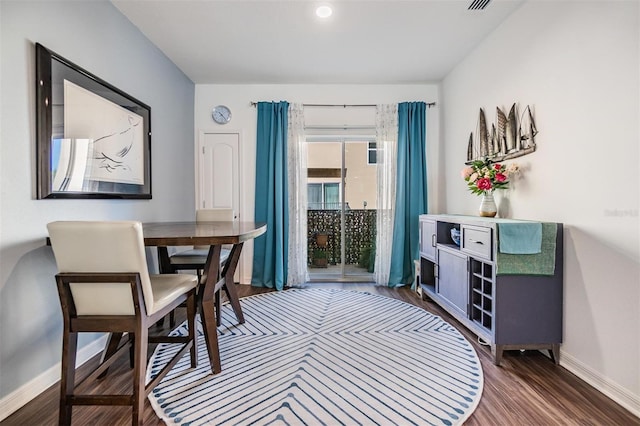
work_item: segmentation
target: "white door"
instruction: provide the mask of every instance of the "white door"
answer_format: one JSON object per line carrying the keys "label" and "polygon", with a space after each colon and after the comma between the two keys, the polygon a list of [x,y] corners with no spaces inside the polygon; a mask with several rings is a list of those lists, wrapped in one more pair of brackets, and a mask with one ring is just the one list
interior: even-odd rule
{"label": "white door", "polygon": [[197,204],[198,208],[232,208],[236,219],[239,218],[240,206],[240,170],[239,155],[240,133],[224,133],[202,132],[200,136],[200,141],[198,167],[198,195]]}
{"label": "white door", "polygon": [[[198,185],[196,201],[198,208],[232,208],[234,212],[234,218],[240,221],[240,162],[239,158],[240,136],[239,132],[200,132],[197,162],[197,179]],[[242,255],[234,277],[234,282],[243,282],[244,276],[244,255]]]}

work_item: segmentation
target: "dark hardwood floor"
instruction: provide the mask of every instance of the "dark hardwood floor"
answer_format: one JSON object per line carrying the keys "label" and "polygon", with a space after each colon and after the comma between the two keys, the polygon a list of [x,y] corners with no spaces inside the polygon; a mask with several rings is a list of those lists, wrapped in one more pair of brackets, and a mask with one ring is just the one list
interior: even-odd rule
{"label": "dark hardwood floor", "polygon": [[[409,289],[393,289],[358,283],[313,283],[304,287],[315,287],[336,288],[373,293],[401,300],[423,308],[443,318],[462,332],[475,348],[481,361],[484,373],[484,390],[479,406],[465,424],[470,426],[479,425],[640,425],[639,419],[604,395],[562,367],[555,365],[549,358],[537,351],[529,351],[522,353],[518,351],[506,352],[500,368],[493,364],[489,348],[479,344],[476,338],[454,319],[430,301],[423,301]],[[3,421],[1,425],[53,425],[57,423],[59,388],[57,383]],[[74,409],[73,425],[130,425],[130,407],[79,407]],[[107,377],[94,386],[99,392],[120,393],[129,391],[130,373],[127,357],[123,357],[111,368]],[[162,425],[147,399],[144,412],[145,425]],[[240,297],[266,292],[271,290],[239,286]],[[96,357],[80,368],[79,377],[83,377],[98,364]],[[179,312],[176,319],[181,322],[185,314]]]}

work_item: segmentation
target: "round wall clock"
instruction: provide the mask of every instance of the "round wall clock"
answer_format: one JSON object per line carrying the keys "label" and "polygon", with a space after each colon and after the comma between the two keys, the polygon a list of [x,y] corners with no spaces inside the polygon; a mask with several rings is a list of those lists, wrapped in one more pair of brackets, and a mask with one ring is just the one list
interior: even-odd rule
{"label": "round wall clock", "polygon": [[212,113],[212,117],[215,122],[219,124],[225,124],[230,122],[232,114],[230,110],[227,106],[223,105],[219,105],[214,107]]}

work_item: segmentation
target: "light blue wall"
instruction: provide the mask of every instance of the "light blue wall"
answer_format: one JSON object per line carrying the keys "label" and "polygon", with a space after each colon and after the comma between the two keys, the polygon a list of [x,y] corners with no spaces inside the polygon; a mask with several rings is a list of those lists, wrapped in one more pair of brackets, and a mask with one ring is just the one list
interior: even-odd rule
{"label": "light blue wall", "polygon": [[[47,223],[54,220],[129,219],[145,221],[193,219],[194,213],[194,84],[107,1],[2,1],[0,5],[0,108],[0,400],[60,362],[62,318],[54,280],[56,268],[50,248],[44,246]],[[36,41],[150,106],[152,131],[152,200],[35,200],[35,48]],[[97,338],[97,334],[81,340],[82,346]]]}

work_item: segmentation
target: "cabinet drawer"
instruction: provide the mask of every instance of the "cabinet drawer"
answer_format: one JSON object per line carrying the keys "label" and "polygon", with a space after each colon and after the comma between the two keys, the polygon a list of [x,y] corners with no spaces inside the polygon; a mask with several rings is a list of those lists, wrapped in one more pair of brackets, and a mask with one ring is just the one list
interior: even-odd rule
{"label": "cabinet drawer", "polygon": [[492,261],[492,232],[491,228],[461,225],[461,250],[473,256],[479,256]]}

